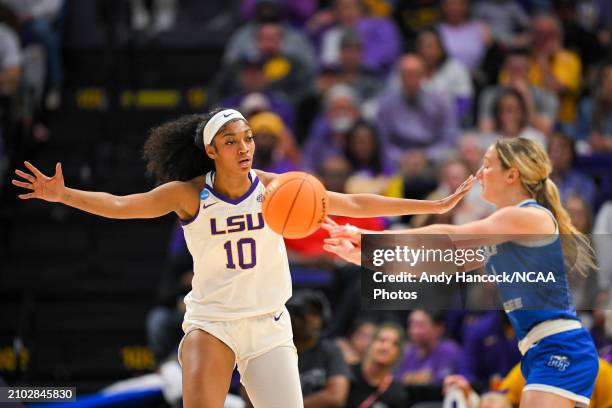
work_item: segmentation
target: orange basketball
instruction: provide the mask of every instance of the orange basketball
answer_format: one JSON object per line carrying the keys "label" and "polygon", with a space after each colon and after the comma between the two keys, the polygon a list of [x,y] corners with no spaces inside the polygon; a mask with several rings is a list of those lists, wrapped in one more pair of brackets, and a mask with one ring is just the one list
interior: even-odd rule
{"label": "orange basketball", "polygon": [[271,229],[287,238],[302,238],[311,234],[319,228],[325,218],[328,207],[328,200],[325,188],[315,177],[303,172],[288,172],[279,176],[267,186],[263,203],[263,215],[266,223]]}

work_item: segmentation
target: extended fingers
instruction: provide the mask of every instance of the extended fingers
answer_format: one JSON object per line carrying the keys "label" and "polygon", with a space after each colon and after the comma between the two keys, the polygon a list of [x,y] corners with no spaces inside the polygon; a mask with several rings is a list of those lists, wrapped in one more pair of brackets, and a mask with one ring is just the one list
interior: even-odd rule
{"label": "extended fingers", "polygon": [[333,219],[328,216],[326,216],[325,219],[325,223],[329,224],[333,226],[335,226],[337,227],[338,225]]}
{"label": "extended fingers", "polygon": [[340,239],[338,238],[328,238],[324,239],[324,241],[325,244],[334,245],[339,245],[340,243]]}
{"label": "extended fingers", "polygon": [[336,247],[341,248],[348,251],[353,249],[355,246],[349,239],[343,238],[328,238],[324,239],[324,244]]}
{"label": "extended fingers", "polygon": [[13,178],[12,183],[13,185],[31,190],[34,190],[34,188],[31,183],[26,183],[21,181],[15,180]]}
{"label": "extended fingers", "polygon": [[37,177],[44,177],[44,175],[33,165],[27,161],[24,162],[24,163],[27,168]]}
{"label": "extended fingers", "polygon": [[473,185],[475,183],[476,179],[473,175],[471,175],[457,188],[456,193],[460,193],[468,191]]}
{"label": "extended fingers", "polygon": [[21,199],[28,199],[35,198],[34,193],[26,193],[28,194],[23,194],[17,196]]}
{"label": "extended fingers", "polygon": [[327,222],[327,220],[321,224],[321,227],[331,233],[331,232],[337,228],[337,227]]}
{"label": "extended fingers", "polygon": [[36,181],[36,178],[30,174],[24,172],[18,169],[16,169],[15,172],[17,175],[32,183]]}
{"label": "extended fingers", "polygon": [[340,255],[341,247],[337,245],[325,244],[324,243],[323,248],[325,251],[333,253],[337,255]]}
{"label": "extended fingers", "polygon": [[337,236],[346,235],[346,231],[345,228],[339,226],[335,226],[327,223],[323,223],[322,225],[323,229],[324,229],[329,232],[330,236],[334,237]]}
{"label": "extended fingers", "polygon": [[342,242],[346,240],[345,239],[339,238],[328,238],[324,239],[324,249],[336,253],[342,249]]}

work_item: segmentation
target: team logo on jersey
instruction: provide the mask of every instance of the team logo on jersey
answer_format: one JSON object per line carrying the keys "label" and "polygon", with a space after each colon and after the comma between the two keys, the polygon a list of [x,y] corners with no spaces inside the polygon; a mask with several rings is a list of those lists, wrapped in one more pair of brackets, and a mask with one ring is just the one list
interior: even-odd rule
{"label": "team logo on jersey", "polygon": [[207,199],[209,197],[210,193],[208,189],[205,189],[201,191],[200,195],[200,199],[203,200]]}
{"label": "team logo on jersey", "polygon": [[211,235],[215,235],[228,234],[237,232],[258,230],[264,228],[264,220],[261,212],[256,214],[242,214],[230,216],[224,220],[220,217],[210,218],[210,225]]}
{"label": "team logo on jersey", "polygon": [[570,361],[568,357],[559,355],[551,355],[549,360],[547,364],[547,366],[557,368],[559,372],[564,372],[570,364]]}
{"label": "team logo on jersey", "polygon": [[264,196],[263,194],[259,194],[256,199],[258,203],[259,201],[260,203],[263,202]]}
{"label": "team logo on jersey", "polygon": [[484,254],[485,258],[485,262],[483,263],[487,264],[488,263],[490,258],[493,256],[497,255],[498,251],[497,252],[497,248],[496,244],[491,246],[484,246],[482,247]]}
{"label": "team logo on jersey", "polygon": [[504,311],[507,313],[520,309],[523,307],[522,299],[523,298],[519,297],[517,298],[509,299],[503,303]]}

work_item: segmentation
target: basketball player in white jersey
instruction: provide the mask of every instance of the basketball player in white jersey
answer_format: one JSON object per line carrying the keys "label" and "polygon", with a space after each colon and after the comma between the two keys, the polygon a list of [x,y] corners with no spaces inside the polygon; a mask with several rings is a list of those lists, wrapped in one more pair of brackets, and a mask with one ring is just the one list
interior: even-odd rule
{"label": "basketball player in white jersey", "polygon": [[[297,356],[293,341],[289,315],[284,306],[291,295],[291,280],[283,238],[265,225],[262,214],[262,201],[265,187],[276,175],[251,169],[255,145],[252,129],[239,111],[228,109],[214,111],[206,115],[188,115],[153,129],[144,147],[148,171],[156,176],[159,186],[145,193],[122,196],[71,189],[65,186],[60,162],[53,177],[47,177],[29,162],[24,163],[31,173],[15,170],[24,181],[13,180],[13,184],[32,191],[18,196],[22,199],[36,198],[60,203],[107,218],[155,218],[174,212],[182,222],[188,248],[194,259],[194,275],[191,292],[185,297],[186,309],[183,327],[185,334],[178,351],[183,373],[183,402],[185,407],[222,407],[228,390],[233,369],[237,365],[244,385],[254,406],[288,408],[303,406],[297,364]],[[329,213],[354,217],[365,217],[444,212],[452,208],[471,187],[474,179],[470,179],[456,193],[440,201],[406,200],[366,194],[347,195],[329,192]]]}

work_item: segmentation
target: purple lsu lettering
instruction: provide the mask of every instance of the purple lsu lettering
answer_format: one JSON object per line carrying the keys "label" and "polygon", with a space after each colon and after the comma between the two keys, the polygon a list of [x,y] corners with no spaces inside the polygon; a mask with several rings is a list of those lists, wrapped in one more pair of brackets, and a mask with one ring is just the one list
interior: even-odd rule
{"label": "purple lsu lettering", "polygon": [[[225,219],[225,230],[223,226],[218,224],[216,218],[211,218],[210,221],[211,235],[218,235],[227,234],[245,231],[250,231],[262,229],[265,225],[262,212],[255,214],[243,214],[230,216]],[[254,219],[256,217],[256,225]]]}

